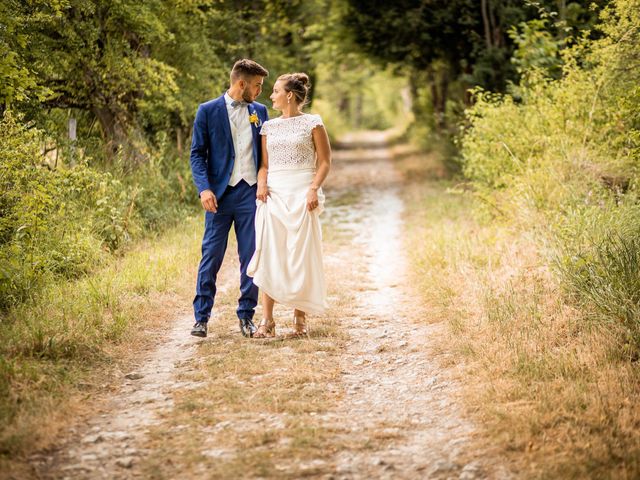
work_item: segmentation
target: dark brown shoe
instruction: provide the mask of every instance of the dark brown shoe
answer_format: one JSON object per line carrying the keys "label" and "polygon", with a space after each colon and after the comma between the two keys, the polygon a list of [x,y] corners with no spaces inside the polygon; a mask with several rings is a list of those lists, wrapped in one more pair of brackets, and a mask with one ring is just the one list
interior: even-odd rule
{"label": "dark brown shoe", "polygon": [[239,320],[240,330],[243,336],[248,337],[253,337],[257,330],[257,329],[252,320],[250,319],[241,319]]}
{"label": "dark brown shoe", "polygon": [[207,335],[207,322],[196,322],[193,327],[191,331],[191,335],[199,337],[206,337]]}

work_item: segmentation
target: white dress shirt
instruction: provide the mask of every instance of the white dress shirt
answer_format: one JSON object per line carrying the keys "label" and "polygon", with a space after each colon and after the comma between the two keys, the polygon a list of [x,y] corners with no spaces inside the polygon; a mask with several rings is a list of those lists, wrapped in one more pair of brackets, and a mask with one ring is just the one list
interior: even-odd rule
{"label": "white dress shirt", "polygon": [[257,180],[257,175],[253,152],[253,138],[248,109],[247,105],[232,106],[233,99],[226,92],[224,96],[230,123],[232,136],[235,153],[235,159],[233,168],[229,183],[230,186],[235,186],[243,179],[250,185],[256,184]]}

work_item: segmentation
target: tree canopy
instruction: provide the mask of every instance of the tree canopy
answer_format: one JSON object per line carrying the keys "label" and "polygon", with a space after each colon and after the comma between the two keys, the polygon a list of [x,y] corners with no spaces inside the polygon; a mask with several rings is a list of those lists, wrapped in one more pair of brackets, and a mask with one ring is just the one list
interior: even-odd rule
{"label": "tree canopy", "polygon": [[[553,36],[565,38],[571,32],[578,33],[594,21],[599,6],[607,2],[570,2],[563,1],[523,2],[512,0],[483,0],[479,2],[471,0],[400,0],[393,3],[382,1],[347,0],[347,13],[343,18],[343,24],[350,31],[353,42],[366,54],[384,63],[394,63],[405,67],[414,83],[414,92],[426,83],[431,86],[431,108],[442,121],[449,97],[469,103],[468,89],[478,85],[490,91],[504,92],[510,83],[518,78],[517,67],[511,60],[518,45],[518,30],[527,28],[527,21],[538,20],[541,15],[554,21],[547,24]],[[551,57],[557,52],[544,52]]]}

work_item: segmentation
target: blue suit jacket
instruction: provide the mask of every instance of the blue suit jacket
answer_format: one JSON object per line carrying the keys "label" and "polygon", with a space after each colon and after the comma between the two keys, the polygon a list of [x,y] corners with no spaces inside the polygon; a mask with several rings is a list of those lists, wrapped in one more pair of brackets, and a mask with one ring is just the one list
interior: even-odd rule
{"label": "blue suit jacket", "polygon": [[[206,189],[212,190],[218,200],[222,197],[231,176],[235,160],[235,154],[228,115],[223,95],[215,99],[199,105],[196,115],[193,128],[190,162],[193,179],[199,194]],[[261,155],[261,142],[259,132],[261,126],[268,118],[267,108],[258,102],[254,102],[248,105],[249,114],[256,113],[259,119],[259,125],[251,124],[253,139],[253,151],[257,171],[259,167]]]}

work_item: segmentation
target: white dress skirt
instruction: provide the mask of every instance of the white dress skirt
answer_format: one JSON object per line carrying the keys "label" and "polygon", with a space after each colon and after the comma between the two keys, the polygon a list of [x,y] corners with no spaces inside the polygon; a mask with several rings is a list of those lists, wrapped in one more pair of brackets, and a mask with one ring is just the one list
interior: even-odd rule
{"label": "white dress skirt", "polygon": [[[272,120],[266,123],[261,133],[270,132],[267,137],[270,167],[267,178],[269,195],[266,202],[258,200],[255,220],[256,238],[256,250],[247,269],[247,273],[261,290],[278,303],[312,314],[322,314],[327,307],[326,292],[322,253],[322,234],[319,216],[324,209],[324,195],[321,189],[317,191],[319,204],[312,212],[307,209],[307,195],[315,173],[315,168],[307,163],[293,165],[289,163],[282,168],[278,162],[277,135],[270,136],[274,132],[291,134],[291,129],[295,126],[294,131],[310,133],[314,125],[321,124],[310,115],[303,115],[306,119],[294,120],[299,117]],[[310,138],[302,139],[306,135],[298,135],[298,141],[308,142]],[[285,140],[290,150],[291,137]],[[267,126],[274,123],[271,131]],[[271,170],[272,164],[277,168]]]}
{"label": "white dress skirt", "polygon": [[266,202],[258,201],[255,223],[256,231],[256,251],[247,269],[248,275],[253,277],[253,282],[264,292],[277,302],[310,314],[322,314],[326,308],[326,291],[322,255],[322,235],[319,217],[324,208],[324,196],[320,188],[318,192],[319,206],[309,213],[306,203],[306,197],[315,172],[311,169],[304,170],[281,170],[268,175],[269,196]]}

